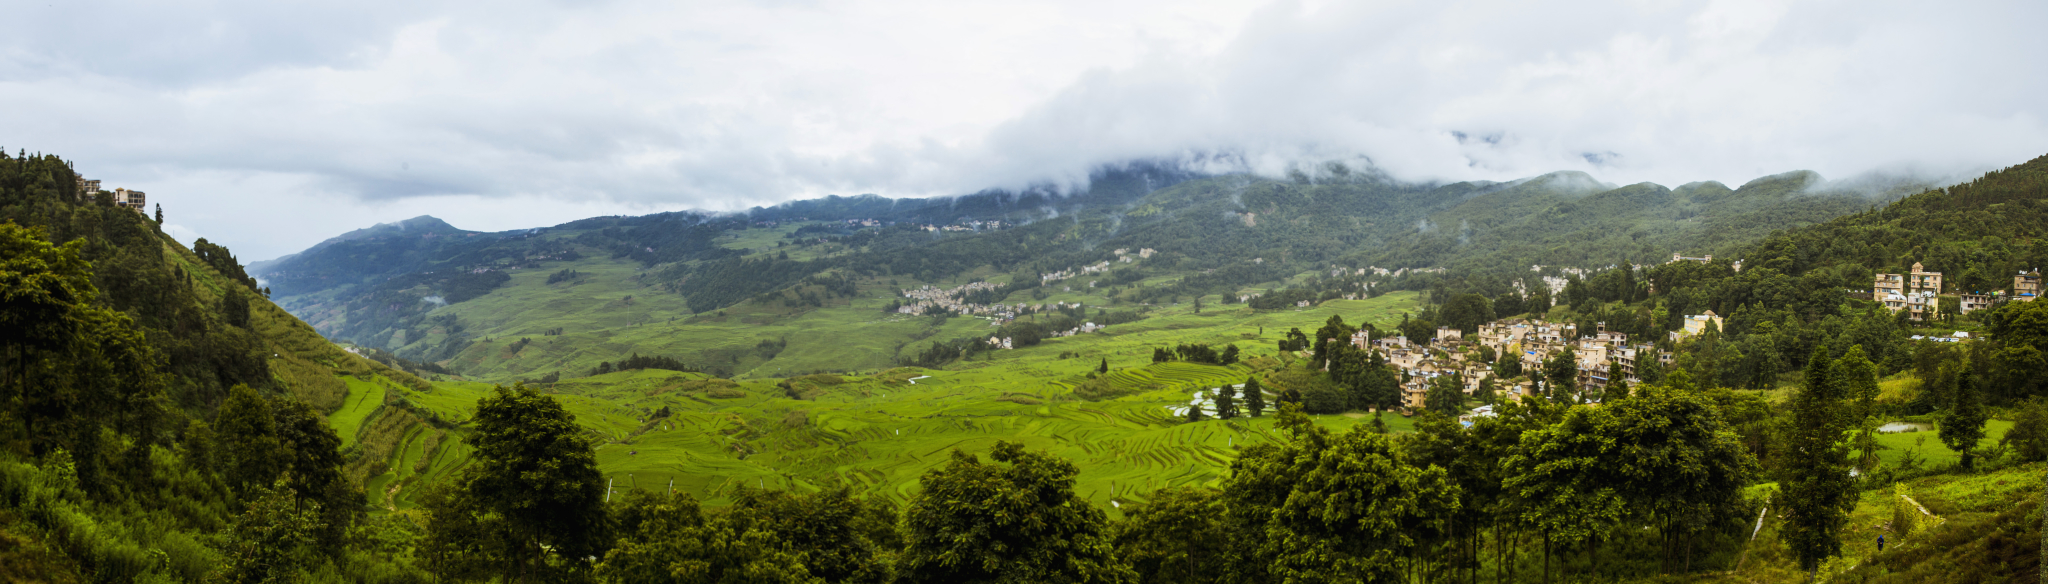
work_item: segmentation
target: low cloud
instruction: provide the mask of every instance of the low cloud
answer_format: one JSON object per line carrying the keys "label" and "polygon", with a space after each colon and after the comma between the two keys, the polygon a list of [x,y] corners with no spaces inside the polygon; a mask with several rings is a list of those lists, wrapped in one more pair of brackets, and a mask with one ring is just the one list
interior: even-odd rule
{"label": "low cloud", "polygon": [[1303,3],[1046,2],[990,5],[950,2],[759,3],[619,1],[597,3],[231,2],[194,10],[123,1],[20,6],[10,15],[34,22],[0,43],[1,145],[65,154],[90,176],[152,193],[184,235],[224,242],[251,259],[280,256],[350,229],[427,213],[468,229],[513,229],[588,215],[683,209],[732,209],[830,193],[926,196],[1030,186],[1080,187],[1094,169],[1133,160],[1170,161],[1199,171],[1279,174],[1333,160],[1412,181],[1509,180],[1569,169],[1608,183],[1747,182],[1755,177],[1806,168],[1848,188],[1875,190],[1896,177],[1960,178],[2048,153],[2048,77],[2032,74],[2048,40],[2033,29],[2048,13],[2038,1],[1937,5],[1910,2],[1594,1],[1563,5],[1500,1]]}

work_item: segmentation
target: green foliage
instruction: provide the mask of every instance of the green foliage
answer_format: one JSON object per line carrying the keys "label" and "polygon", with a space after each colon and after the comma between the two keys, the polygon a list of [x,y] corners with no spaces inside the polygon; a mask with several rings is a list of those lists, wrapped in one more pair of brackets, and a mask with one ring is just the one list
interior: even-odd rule
{"label": "green foliage", "polygon": [[1984,426],[1989,416],[1977,386],[1976,376],[1966,363],[1959,365],[1958,381],[1952,407],[1941,419],[1939,426],[1939,436],[1942,442],[1961,457],[1961,467],[1966,470],[1971,469],[1978,444],[1984,437]]}
{"label": "green foliage", "polygon": [[1430,379],[1429,388],[1425,396],[1425,410],[1448,417],[1455,417],[1463,413],[1464,397],[1462,376],[1451,374]]}
{"label": "green foliage", "polygon": [[1213,581],[1220,575],[1230,571],[1234,547],[1238,544],[1224,527],[1225,509],[1217,491],[1206,489],[1176,487],[1150,493],[1149,502],[1128,506],[1124,511],[1124,519],[1114,525],[1113,543],[1119,558],[1137,573],[1137,582],[1148,584],[1184,583]]}
{"label": "green foliage", "polygon": [[1265,391],[1256,377],[1247,377],[1243,385],[1243,393],[1245,397],[1246,408],[1252,417],[1262,416],[1266,408]]}
{"label": "green foliage", "polygon": [[1844,435],[1850,422],[1839,383],[1835,379],[1832,362],[1821,349],[1816,349],[1809,361],[1803,386],[1794,396],[1791,405],[1791,425],[1783,452],[1785,478],[1782,482],[1785,504],[1789,509],[1785,539],[1800,563],[1801,569],[1810,570],[1827,558],[1839,555],[1841,548],[1840,536],[1849,511],[1855,504],[1854,479],[1850,477]]}
{"label": "green foliage", "polygon": [[925,473],[923,488],[910,505],[904,520],[907,537],[900,568],[906,582],[1133,582],[1137,575],[1113,554],[1104,512],[1073,494],[1073,480],[1079,469],[1069,462],[1007,442],[998,442],[990,456],[997,464],[984,464],[976,457],[956,451],[947,466]]}
{"label": "green foliage", "polygon": [[1400,578],[1403,552],[1443,531],[1448,517],[1459,510],[1458,488],[1439,467],[1418,468],[1397,453],[1390,438],[1357,427],[1338,435],[1313,424],[1292,404],[1283,406],[1277,418],[1290,439],[1280,443],[1259,444],[1245,450],[1234,464],[1222,490],[1234,529],[1254,536],[1252,557],[1266,560],[1235,563],[1239,577],[1251,581],[1388,581]]}
{"label": "green foliage", "polygon": [[499,387],[478,403],[472,437],[475,454],[459,483],[474,506],[469,512],[489,514],[511,548],[496,572],[508,577],[521,576],[539,562],[550,558],[572,565],[603,552],[607,544],[602,503],[604,487],[589,441],[559,401],[521,385],[510,389]]}
{"label": "green foliage", "polygon": [[312,538],[323,529],[319,504],[302,505],[286,481],[280,480],[268,487],[258,486],[250,493],[248,509],[239,516],[223,535],[223,561],[208,581],[238,584],[297,583],[303,579],[302,572],[317,565],[317,551]]}

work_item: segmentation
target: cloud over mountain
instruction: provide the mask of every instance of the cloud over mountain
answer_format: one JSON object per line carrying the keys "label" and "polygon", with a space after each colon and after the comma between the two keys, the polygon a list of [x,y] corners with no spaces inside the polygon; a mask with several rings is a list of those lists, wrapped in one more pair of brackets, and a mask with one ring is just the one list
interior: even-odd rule
{"label": "cloud over mountain", "polygon": [[2030,26],[2048,19],[2040,3],[1790,2],[1622,0],[1539,6],[1507,1],[1308,3],[661,2],[622,0],[602,3],[222,2],[197,10],[121,1],[16,6],[12,12],[40,25],[0,40],[0,142],[78,158],[88,175],[152,192],[180,229],[273,256],[358,226],[431,212],[467,229],[497,229],[557,222],[564,216],[681,208],[732,208],[829,193],[937,194],[1084,180],[1092,167],[1135,159],[1180,159],[1205,169],[1276,172],[1307,160],[1367,160],[1400,178],[1420,180],[1508,179],[1578,169],[1609,182],[1718,180],[1732,184],[1796,168],[1839,179],[1869,171],[1949,175],[2014,163],[2048,151],[2047,80],[2030,61],[2048,45]]}

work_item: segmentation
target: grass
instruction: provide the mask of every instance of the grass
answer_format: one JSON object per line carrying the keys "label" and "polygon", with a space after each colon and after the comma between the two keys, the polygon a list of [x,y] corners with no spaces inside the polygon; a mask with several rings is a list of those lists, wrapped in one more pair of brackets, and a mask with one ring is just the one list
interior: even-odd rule
{"label": "grass", "polygon": [[[856,355],[874,349],[854,332],[842,340],[792,338],[785,354],[816,351],[859,366],[835,383],[813,378],[820,393],[807,400],[792,399],[769,376],[717,381],[701,374],[646,370],[567,379],[548,387],[596,441],[599,467],[616,489],[667,488],[670,484],[717,505],[739,484],[807,490],[843,485],[902,503],[917,491],[920,476],[949,459],[952,450],[983,453],[1000,440],[1017,441],[1071,460],[1082,469],[1076,491],[1105,508],[1143,500],[1160,487],[1218,484],[1241,448],[1274,440],[1271,416],[1185,423],[1170,410],[1200,390],[1245,382],[1251,367],[1151,362],[1152,348],[1183,343],[1237,344],[1248,356],[1268,354],[1290,327],[1312,330],[1333,315],[1390,326],[1418,302],[1413,292],[1367,300],[1334,301],[1309,309],[1258,313],[1238,306],[1193,313],[1191,305],[1158,307],[1147,320],[1108,327],[1104,333],[1049,339],[1038,346],[994,353],[941,370],[901,369]],[[424,435],[407,437],[391,456],[389,473],[366,481],[365,490],[382,508],[384,490],[401,484],[390,505],[406,509],[422,487],[450,476],[469,460],[459,427],[432,453],[421,450]],[[395,396],[451,422],[466,422],[492,383],[436,382],[430,392],[394,387]],[[928,327],[933,319],[824,309],[758,327],[796,329],[810,318],[885,337],[891,326]],[[1120,398],[1091,402],[1073,397],[1072,390],[1106,358],[1112,382],[1133,392]],[[710,343],[720,330],[740,335],[743,324],[732,316],[695,319],[675,343]],[[1318,423],[1340,431],[1371,422],[1370,414],[1316,416]],[[820,362],[814,355],[786,361],[780,356],[756,370],[758,375]],[[985,320],[955,317],[943,326],[962,335],[989,327]],[[1409,429],[1410,420],[1391,413],[1383,419],[1395,432]],[[718,386],[738,390],[738,397],[713,397]],[[428,472],[413,471],[422,456],[430,458]],[[663,406],[674,413],[664,420],[650,417]]]}
{"label": "grass", "polygon": [[340,376],[347,389],[347,396],[341,408],[329,414],[329,423],[340,435],[344,449],[354,445],[359,431],[374,411],[384,403],[385,389],[383,385],[360,379],[354,376]]}

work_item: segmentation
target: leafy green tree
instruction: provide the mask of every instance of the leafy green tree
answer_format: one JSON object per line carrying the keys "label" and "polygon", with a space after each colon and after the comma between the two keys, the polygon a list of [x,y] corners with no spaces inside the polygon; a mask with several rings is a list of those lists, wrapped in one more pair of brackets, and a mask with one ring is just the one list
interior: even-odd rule
{"label": "leafy green tree", "polygon": [[1958,453],[1961,458],[1960,465],[1965,470],[1972,469],[1977,446],[1985,434],[1984,428],[1988,415],[1974,375],[1966,362],[1958,366],[1957,384],[1953,406],[1941,419],[1939,426],[1939,439],[1950,449]]}
{"label": "leafy green tree", "polygon": [[841,487],[809,494],[742,488],[730,506],[723,510],[721,519],[734,524],[736,530],[766,529],[791,550],[800,552],[809,573],[829,582],[864,583],[891,582],[894,577],[893,559],[902,542],[895,528],[897,517],[895,507],[885,499],[863,500],[847,488]]}
{"label": "leafy green tree", "polygon": [[89,492],[99,489],[103,462],[102,431],[111,423],[116,431],[133,432],[139,452],[146,455],[152,436],[145,430],[159,408],[154,400],[162,388],[158,355],[128,314],[102,305],[99,288],[94,287],[92,265],[81,257],[87,240],[77,239],[60,246],[50,244],[43,229],[20,227],[11,221],[0,222],[0,446],[19,454],[39,456],[60,448],[75,457],[78,473]]}
{"label": "leafy green tree", "polygon": [[519,383],[510,389],[501,386],[478,402],[470,444],[475,448],[472,461],[459,480],[480,511],[501,517],[506,538],[514,543],[500,573],[508,579],[525,579],[539,574],[551,559],[573,566],[602,553],[607,542],[604,486],[589,439],[559,402]]}
{"label": "leafy green tree", "polygon": [[1855,428],[1854,447],[1858,453],[1855,465],[1863,476],[1871,476],[1883,462],[1877,453],[1882,447],[1877,440],[1877,430],[1882,424],[1876,416],[1876,399],[1879,393],[1877,367],[1866,358],[1861,346],[1855,345],[1832,365],[1834,381],[1840,385],[1843,396],[1849,403],[1850,426]]}
{"label": "leafy green tree", "polygon": [[2048,460],[2048,399],[2036,398],[2030,400],[2018,408],[2013,425],[2001,439],[2001,444],[2008,446],[2021,461],[2032,462]]}
{"label": "leafy green tree", "polygon": [[914,497],[904,519],[908,539],[899,566],[902,581],[912,583],[935,582],[1003,582],[1125,583],[1136,581],[1135,573],[1113,554],[1104,512],[1072,492],[1075,477],[1079,471],[1072,463],[1050,455],[1025,450],[1021,444],[999,440],[990,456],[997,464],[984,464],[976,456],[956,451],[948,465],[927,472],[921,480],[923,489]]}
{"label": "leafy green tree", "polygon": [[271,404],[247,385],[238,384],[230,389],[228,396],[216,413],[213,429],[217,445],[216,450],[223,459],[224,479],[238,493],[248,493],[273,481],[284,471],[288,462],[288,446],[282,443]]}
{"label": "leafy green tree", "polygon": [[315,534],[320,549],[338,557],[344,551],[346,537],[362,514],[360,503],[363,493],[342,475],[341,470],[346,461],[340,451],[341,441],[325,417],[303,402],[291,399],[271,400],[278,452],[286,458],[279,467],[283,469],[291,490],[303,500],[317,501],[323,509],[321,520],[323,527]]}
{"label": "leafy green tree", "polygon": [[1555,400],[1575,400],[1577,396],[1577,377],[1578,371],[1576,355],[1568,344],[1564,350],[1560,351],[1544,361],[1543,375],[1549,397]]}
{"label": "leafy green tree", "polygon": [[1548,579],[1550,558],[1558,546],[1586,545],[1590,555],[1597,544],[1596,537],[1621,519],[1626,511],[1622,478],[1612,464],[1613,415],[1608,408],[1573,407],[1557,423],[1523,434],[1517,451],[1502,462],[1505,475],[1503,485],[1518,512],[1518,523],[1538,531],[1545,543],[1545,574]]}
{"label": "leafy green tree", "polygon": [[1469,293],[1452,296],[1439,313],[1445,325],[1458,329],[1464,334],[1472,334],[1482,325],[1495,320],[1495,310],[1489,301],[1482,295]]}
{"label": "leafy green tree", "polygon": [[1292,405],[1283,405],[1275,425],[1288,436],[1284,442],[1253,445],[1232,463],[1231,476],[1224,481],[1223,495],[1238,533],[1255,533],[1257,565],[1235,565],[1236,577],[1248,581],[1331,582],[1340,581],[1399,581],[1405,567],[1404,556],[1445,530],[1449,516],[1459,510],[1458,490],[1441,467],[1416,467],[1400,454],[1390,438],[1356,427],[1340,436],[1316,425]]}
{"label": "leafy green tree", "polygon": [[1215,405],[1218,419],[1232,419],[1239,415],[1238,408],[1235,402],[1237,390],[1228,384],[1216,388],[1215,393]]}
{"label": "leafy green tree", "polygon": [[317,565],[317,554],[312,544],[313,536],[322,530],[319,505],[302,505],[284,479],[268,487],[258,486],[251,490],[247,509],[235,519],[223,535],[221,562],[208,578],[208,582],[226,582],[238,584],[268,584],[300,581],[302,571]]}
{"label": "leafy green tree", "polygon": [[1264,392],[1263,388],[1256,377],[1248,377],[1243,388],[1247,408],[1251,417],[1262,416],[1266,407]]}
{"label": "leafy green tree", "polygon": [[1191,404],[1186,414],[1186,421],[1191,422],[1199,422],[1205,418],[1204,412],[1199,404]]}
{"label": "leafy green tree", "polygon": [[1995,346],[1991,358],[1991,371],[1998,382],[1995,386],[2004,390],[2007,397],[2016,398],[2043,394],[2048,382],[2039,372],[2048,371],[2048,303],[2036,302],[2008,302],[1988,312],[1985,317]]}
{"label": "leafy green tree", "polygon": [[1223,524],[1225,512],[1218,492],[1201,488],[1173,487],[1151,493],[1149,502],[1125,507],[1125,519],[1115,524],[1113,540],[1114,548],[1121,560],[1132,567],[1140,583],[1179,583],[1212,582],[1225,571],[1233,542]]}
{"label": "leafy green tree", "polygon": [[1425,396],[1425,409],[1447,417],[1454,418],[1462,413],[1464,400],[1463,383],[1457,374],[1437,376],[1429,381],[1429,388]]}
{"label": "leafy green tree", "polygon": [[1496,403],[1497,395],[1494,378],[1493,376],[1482,377],[1474,394],[1475,398],[1483,404],[1491,405]]}
{"label": "leafy green tree", "polygon": [[1606,378],[1606,383],[1602,391],[1602,398],[1603,402],[1629,398],[1631,388],[1626,379],[1626,374],[1619,360],[1610,360]]}
{"label": "leafy green tree", "polygon": [[1347,325],[1339,315],[1332,315],[1326,321],[1323,327],[1318,329],[1312,343],[1314,358],[1318,361],[1329,361],[1335,357],[1332,348],[1333,344],[1349,348],[1350,337],[1357,332],[1357,328]]}
{"label": "leafy green tree", "polygon": [[807,556],[794,550],[766,526],[707,517],[691,495],[636,491],[626,496],[618,511],[620,539],[593,571],[597,581],[611,583],[635,583],[715,584],[741,582],[769,584],[821,584],[827,581],[812,574],[805,563]]}
{"label": "leafy green tree", "polygon": [[1790,405],[1791,420],[1783,453],[1785,479],[1781,486],[1787,512],[1787,522],[1783,536],[1802,569],[1813,571],[1825,559],[1839,554],[1841,547],[1839,536],[1857,499],[1844,441],[1848,418],[1840,390],[1832,378],[1832,363],[1824,347],[1816,347],[1806,369],[1803,387],[1793,396]]}
{"label": "leafy green tree", "polygon": [[1634,397],[1604,402],[1602,408],[1611,412],[1612,425],[1607,428],[1608,448],[1601,464],[1618,474],[1617,488],[1636,514],[1652,521],[1669,537],[1663,539],[1667,570],[1681,558],[1691,558],[1690,549],[1696,537],[1749,511],[1740,491],[1755,478],[1759,464],[1722,416],[1720,404],[1690,389],[1645,386]]}
{"label": "leafy green tree", "polygon": [[1105,374],[1109,372],[1109,366],[1106,357],[1101,360],[1101,362],[1096,370],[1098,374]]}

